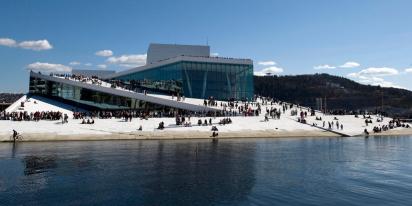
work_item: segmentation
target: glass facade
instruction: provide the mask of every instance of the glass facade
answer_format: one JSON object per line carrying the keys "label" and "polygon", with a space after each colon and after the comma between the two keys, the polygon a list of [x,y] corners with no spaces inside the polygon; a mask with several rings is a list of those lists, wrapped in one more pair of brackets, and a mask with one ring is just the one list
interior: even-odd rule
{"label": "glass facade", "polygon": [[181,82],[183,95],[187,97],[198,98],[203,99],[211,97],[222,100],[237,99],[237,100],[252,99],[253,97],[253,65],[243,64],[212,63],[206,62],[200,62],[183,61],[174,63],[118,77],[114,79],[126,81],[139,80],[150,80],[154,81],[171,80],[177,82]]}
{"label": "glass facade", "polygon": [[40,78],[30,77],[29,93],[34,95],[38,95],[43,96],[60,100],[64,100],[80,107],[84,107],[88,109],[109,110],[121,110],[125,109],[142,110],[169,112],[175,110],[172,108],[168,108],[165,106],[126,97],[118,96],[114,95],[91,90],[89,89],[74,86],[52,81],[45,80]]}

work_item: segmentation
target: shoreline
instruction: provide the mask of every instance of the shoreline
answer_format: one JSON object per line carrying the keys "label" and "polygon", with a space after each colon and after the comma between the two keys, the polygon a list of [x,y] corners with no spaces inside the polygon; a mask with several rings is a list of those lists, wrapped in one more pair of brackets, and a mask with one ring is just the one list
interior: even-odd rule
{"label": "shoreline", "polygon": [[[403,128],[399,127],[391,130],[376,134],[372,132],[375,127],[381,128],[385,125],[389,125],[392,120],[391,118],[374,115],[362,118],[354,115],[328,115],[318,112],[312,113],[306,108],[292,107],[275,117],[274,111],[282,111],[286,106],[284,104],[262,105],[262,111],[259,115],[250,116],[238,115],[222,117],[190,116],[183,120],[187,125],[178,124],[175,117],[155,117],[143,119],[136,117],[128,119],[116,117],[104,118],[93,118],[93,124],[83,124],[84,119],[78,119],[67,111],[61,111],[74,117],[63,123],[63,120],[53,120],[25,121],[0,120],[0,141],[10,141],[14,130],[22,135],[23,141],[70,141],[93,140],[158,140],[191,139],[211,139],[213,125],[218,131],[220,139],[253,138],[263,138],[318,137],[363,136],[364,130],[371,131],[370,136],[397,135],[412,135],[412,129]],[[34,99],[26,104],[34,103],[30,105],[26,105],[25,112],[44,111],[55,111],[60,109],[39,99]],[[298,121],[304,114],[305,124]],[[163,124],[164,130],[157,130]]]}
{"label": "shoreline", "polygon": [[[197,131],[150,131],[152,132],[144,131],[138,132],[129,132],[105,134],[69,134],[47,133],[22,133],[23,138],[24,139],[18,142],[41,142],[64,141],[98,141],[105,140],[103,141],[112,140],[182,140],[205,139],[212,139],[211,132]],[[225,132],[219,132],[218,139],[235,139],[258,138],[319,138],[342,137],[331,132],[323,131],[316,131],[298,130],[291,132],[292,131],[266,130],[243,130],[245,131]],[[380,136],[389,136],[412,135],[412,129],[402,129],[398,130],[392,130],[380,133],[376,133],[369,135],[369,137]],[[6,143],[11,141],[9,140],[10,136],[4,135],[0,135],[0,142]],[[365,137],[365,135],[356,135],[355,137]]]}

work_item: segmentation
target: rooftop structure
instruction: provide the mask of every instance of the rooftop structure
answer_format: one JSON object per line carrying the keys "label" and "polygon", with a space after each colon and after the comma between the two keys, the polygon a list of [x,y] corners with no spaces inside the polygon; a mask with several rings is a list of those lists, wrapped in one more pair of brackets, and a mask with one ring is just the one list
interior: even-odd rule
{"label": "rooftop structure", "polygon": [[155,63],[162,60],[169,59],[174,57],[187,55],[188,56],[196,56],[209,57],[210,55],[210,47],[208,46],[194,45],[186,45],[166,44],[162,44],[152,43],[151,45],[150,43],[147,53],[147,64],[150,64]]}

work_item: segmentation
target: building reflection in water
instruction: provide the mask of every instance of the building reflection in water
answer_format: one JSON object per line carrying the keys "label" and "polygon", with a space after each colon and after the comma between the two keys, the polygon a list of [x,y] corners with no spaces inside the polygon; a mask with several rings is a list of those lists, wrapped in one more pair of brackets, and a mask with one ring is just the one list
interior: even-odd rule
{"label": "building reflection in water", "polygon": [[232,202],[230,203],[239,202],[246,199],[253,187],[255,182],[255,162],[254,157],[256,148],[252,145],[245,146],[221,141],[217,143],[209,142],[192,142],[169,145],[169,144],[160,142],[157,148],[157,153],[153,160],[154,161],[153,168],[147,171],[148,175],[155,177],[153,181],[147,182],[143,185],[144,190],[143,199],[145,205],[158,205],[162,204],[177,205],[181,205],[186,203],[190,200],[197,200],[192,204],[206,205],[215,203]]}
{"label": "building reflection in water", "polygon": [[[5,171],[10,178],[4,179],[0,199],[9,205],[21,205],[29,201],[34,204],[41,205],[52,203],[63,205],[83,204],[87,203],[99,205],[116,205],[119,201],[132,205],[183,205],[193,201],[205,205],[216,203],[238,203],[244,201],[251,192],[256,180],[255,167],[256,145],[252,140],[250,144],[241,144],[235,141],[225,140],[214,143],[208,140],[185,140],[183,141],[117,141],[38,143],[27,143],[7,148],[7,152],[3,153],[4,157],[11,158],[9,163],[4,162]],[[19,193],[19,198],[7,198]],[[12,165],[12,161],[19,164]]]}
{"label": "building reflection in water", "polygon": [[25,166],[24,173],[26,176],[45,172],[48,170],[52,169],[57,168],[56,156],[26,156],[23,160]]}

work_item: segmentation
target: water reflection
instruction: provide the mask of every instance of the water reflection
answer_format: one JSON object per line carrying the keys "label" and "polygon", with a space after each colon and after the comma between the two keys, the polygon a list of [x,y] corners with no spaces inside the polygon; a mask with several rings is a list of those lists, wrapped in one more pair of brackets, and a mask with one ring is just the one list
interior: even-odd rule
{"label": "water reflection", "polygon": [[39,173],[46,172],[46,171],[57,167],[56,156],[26,156],[23,160],[23,161],[25,165],[24,174],[27,175],[31,175]]}
{"label": "water reflection", "polygon": [[143,183],[145,190],[143,194],[144,205],[160,205],[165,199],[159,197],[167,197],[167,203],[171,205],[181,205],[186,203],[190,200],[196,200],[192,204],[206,205],[227,202],[240,202],[246,199],[254,185],[255,177],[254,157],[256,148],[252,145],[248,145],[247,149],[241,145],[234,145],[228,142],[222,141],[218,143],[209,142],[207,143],[194,143],[177,144],[172,148],[162,142],[158,144],[157,153],[153,167],[149,170],[147,175],[157,177],[150,181]]}
{"label": "water reflection", "polygon": [[247,139],[237,140],[220,140],[214,143],[206,140],[161,141],[44,142],[38,143],[0,144],[0,205],[117,205],[121,204],[128,205],[272,205],[277,204],[300,205],[374,205],[378,204],[391,205],[406,205],[411,202],[412,182],[412,137],[371,137],[367,139],[359,138]]}

